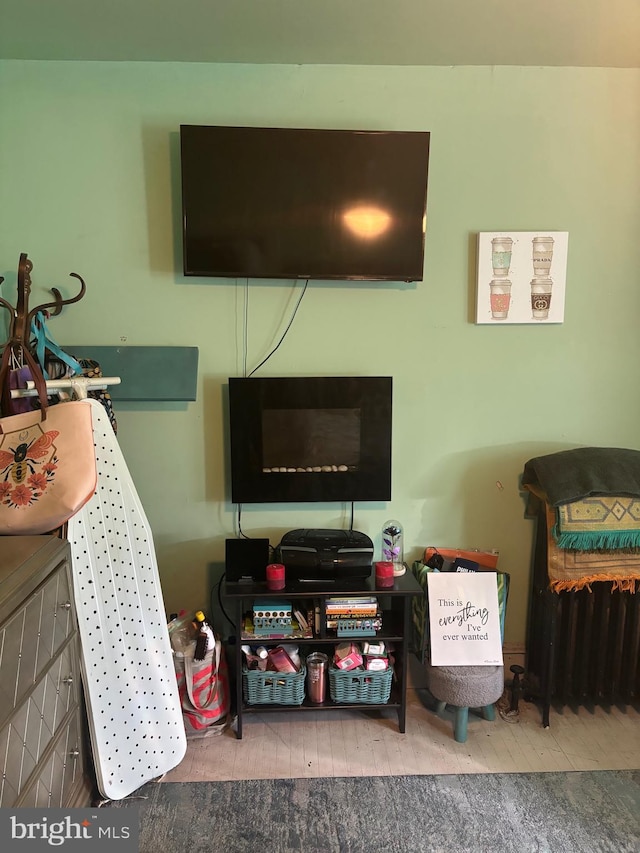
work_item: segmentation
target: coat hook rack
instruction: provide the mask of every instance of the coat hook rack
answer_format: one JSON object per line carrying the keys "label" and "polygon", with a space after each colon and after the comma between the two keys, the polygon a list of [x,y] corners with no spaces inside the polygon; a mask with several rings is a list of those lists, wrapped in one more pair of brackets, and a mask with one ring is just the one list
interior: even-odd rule
{"label": "coat hook rack", "polygon": [[[86,285],[81,276],[73,272],[69,275],[79,280],[81,286],[78,295],[64,300],[58,288],[50,288],[54,296],[54,301],[41,304],[29,311],[29,297],[31,289],[31,273],[33,269],[33,264],[26,253],[21,253],[18,266],[17,287],[18,294],[15,308],[7,301],[0,297],[0,304],[10,312],[11,318],[7,345],[19,359],[22,347],[29,347],[29,338],[32,320],[38,312],[48,310],[53,317],[61,312],[63,306],[77,302],[82,299],[86,291]],[[5,279],[0,276],[0,284]]]}

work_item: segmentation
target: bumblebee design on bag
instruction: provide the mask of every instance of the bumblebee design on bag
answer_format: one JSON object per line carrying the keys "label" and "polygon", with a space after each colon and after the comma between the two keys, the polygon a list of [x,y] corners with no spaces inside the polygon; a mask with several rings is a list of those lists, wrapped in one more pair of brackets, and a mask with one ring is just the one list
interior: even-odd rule
{"label": "bumblebee design on bag", "polygon": [[0,443],[0,502],[8,507],[17,508],[29,506],[39,499],[54,480],[58,461],[55,440],[60,433],[55,430],[44,431],[40,424],[36,423],[29,428],[3,434]]}

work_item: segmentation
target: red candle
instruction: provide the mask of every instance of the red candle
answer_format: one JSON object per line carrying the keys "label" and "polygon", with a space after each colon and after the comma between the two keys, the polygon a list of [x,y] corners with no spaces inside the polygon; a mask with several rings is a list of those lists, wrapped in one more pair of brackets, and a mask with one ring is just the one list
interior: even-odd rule
{"label": "red candle", "polygon": [[279,590],[285,588],[285,566],[282,564],[269,564],[266,568],[267,587],[272,590]]}
{"label": "red candle", "polygon": [[379,587],[393,587],[394,583],[394,564],[391,562],[383,562],[375,562],[375,571],[376,585]]}

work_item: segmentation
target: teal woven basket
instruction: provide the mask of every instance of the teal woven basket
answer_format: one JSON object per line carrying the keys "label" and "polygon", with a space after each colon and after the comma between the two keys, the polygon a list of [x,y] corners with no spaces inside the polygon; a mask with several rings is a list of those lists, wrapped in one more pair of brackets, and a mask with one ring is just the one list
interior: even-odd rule
{"label": "teal woven basket", "polygon": [[304,699],[305,690],[306,667],[302,665],[300,671],[295,673],[265,672],[257,670],[248,670],[243,667],[243,689],[245,701],[249,704],[301,705]]}
{"label": "teal woven basket", "polygon": [[329,673],[329,679],[331,699],[337,703],[358,703],[385,704],[389,699],[393,677],[393,669],[391,665],[386,671],[363,671],[359,670],[343,671],[331,666]]}

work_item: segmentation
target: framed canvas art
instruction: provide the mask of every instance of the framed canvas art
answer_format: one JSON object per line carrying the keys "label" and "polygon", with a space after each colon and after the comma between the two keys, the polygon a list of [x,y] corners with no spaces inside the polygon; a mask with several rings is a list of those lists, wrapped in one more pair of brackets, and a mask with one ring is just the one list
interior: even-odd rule
{"label": "framed canvas art", "polygon": [[568,245],[568,232],[538,230],[534,232],[480,232],[478,236],[478,257],[476,315],[476,324],[534,324],[563,323],[564,314]]}

